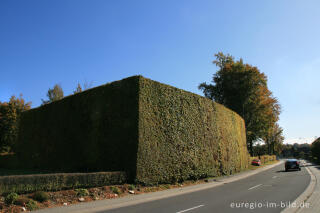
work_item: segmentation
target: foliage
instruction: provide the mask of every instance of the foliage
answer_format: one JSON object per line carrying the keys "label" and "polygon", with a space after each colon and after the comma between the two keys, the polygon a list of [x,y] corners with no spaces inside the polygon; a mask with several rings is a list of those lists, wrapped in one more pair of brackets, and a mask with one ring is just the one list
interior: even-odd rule
{"label": "foliage", "polygon": [[42,191],[38,191],[34,193],[32,197],[33,199],[39,202],[44,202],[48,200],[49,198],[49,196],[46,192]]}
{"label": "foliage", "polygon": [[26,205],[27,209],[31,211],[34,210],[35,210],[39,208],[36,201],[30,199]]}
{"label": "foliage", "polygon": [[135,185],[132,185],[132,184],[128,186],[128,190],[135,190]]}
{"label": "foliage", "polygon": [[17,198],[14,202],[15,205],[25,206],[30,200],[29,198],[25,197],[19,196],[19,198]]}
{"label": "foliage", "polygon": [[111,185],[110,189],[113,193],[118,194],[120,194],[120,191],[118,187],[112,186]]}
{"label": "foliage", "polygon": [[312,143],[311,148],[312,156],[317,163],[319,163],[320,161],[320,138],[318,138]]}
{"label": "foliage", "polygon": [[3,175],[3,172],[7,172],[8,169],[9,171],[9,172],[16,168],[18,168],[19,164],[19,160],[17,158],[15,154],[11,153],[7,154],[4,154],[0,155],[0,176]]}
{"label": "foliage", "polygon": [[250,157],[250,162],[251,164],[252,160],[256,159],[260,159],[261,164],[265,164],[269,162],[275,161],[276,159],[276,155],[263,155],[259,156],[254,156]]}
{"label": "foliage", "polygon": [[87,189],[81,188],[79,189],[77,189],[75,190],[77,194],[77,196],[82,196],[80,197],[87,196],[89,195],[89,191]]}
{"label": "foliage", "polygon": [[74,90],[74,94],[79,93],[86,90],[90,89],[92,86],[92,82],[88,83],[86,80],[82,85],[82,87],[80,83],[78,83],[75,92]]}
{"label": "foliage", "polygon": [[139,101],[139,142],[137,160],[137,181],[147,185],[151,185],[161,183],[174,183],[189,179],[198,179],[204,177],[225,175],[235,173],[248,167],[248,153],[246,145],[245,130],[244,121],[239,115],[223,106],[203,97],[163,84],[144,78],[140,78]]}
{"label": "foliage", "polygon": [[16,193],[13,192],[9,193],[9,194],[5,196],[5,200],[4,200],[7,205],[13,204],[19,197],[20,196]]}
{"label": "foliage", "polygon": [[299,144],[295,143],[294,145],[290,144],[282,145],[282,151],[280,157],[289,158],[298,158],[296,159],[303,158],[309,160],[313,160],[311,159],[312,153],[311,155],[312,147],[311,145],[306,143],[304,144]]}
{"label": "foliage", "polygon": [[85,172],[108,171],[126,171],[134,177],[135,169],[138,132],[138,78],[134,77],[123,80],[107,84],[69,96],[57,101],[30,110],[24,113],[21,118],[21,130],[19,133],[17,154],[19,161],[24,163],[23,168],[38,169],[44,169],[65,172]]}
{"label": "foliage", "polygon": [[15,145],[17,139],[18,129],[18,124],[19,118],[22,112],[27,110],[31,108],[31,102],[26,103],[21,94],[19,98],[14,97],[16,96],[11,96],[10,101],[8,102],[0,102],[0,152],[10,152],[14,151]]}
{"label": "foliage", "polygon": [[276,123],[268,130],[265,140],[268,148],[268,153],[269,155],[273,154],[277,154],[281,153],[282,146],[284,139],[283,133],[283,129]]}
{"label": "foliage", "polygon": [[51,103],[55,101],[60,100],[64,97],[64,94],[62,89],[60,85],[59,84],[55,84],[53,88],[48,90],[47,95],[48,100],[43,100],[42,98],[42,104],[46,104]]}
{"label": "foliage", "polygon": [[75,91],[74,90],[74,94],[79,93],[83,91],[81,86],[80,83],[78,83]]}
{"label": "foliage", "polygon": [[267,78],[264,73],[261,73],[258,68],[248,64],[244,64],[242,59],[236,62],[231,55],[225,55],[220,52],[215,55],[217,59],[213,62],[219,69],[213,76],[212,84],[202,83],[199,85],[199,89],[203,91],[205,96],[227,107],[241,115],[245,121],[248,147],[252,155],[253,143],[254,141],[260,138],[265,139],[270,128],[272,128],[279,118],[280,110],[280,105],[267,86]]}
{"label": "foliage", "polygon": [[248,155],[246,141],[244,121],[239,115],[219,104],[200,96],[138,76],[135,76],[82,92],[26,112],[21,116],[21,129],[19,136],[17,154],[20,162],[24,162],[24,168],[44,168],[56,170],[61,169],[65,171],[126,171],[129,181],[135,181],[147,184],[167,183],[210,176],[215,176],[234,173],[248,167]]}
{"label": "foliage", "polygon": [[124,172],[100,172],[96,173],[64,173],[46,174],[28,175],[8,176],[4,176],[0,177],[0,194],[12,192],[19,193],[29,193],[39,191],[53,191],[65,189],[70,189],[83,188],[103,186],[108,185],[121,184],[126,182],[126,176]]}

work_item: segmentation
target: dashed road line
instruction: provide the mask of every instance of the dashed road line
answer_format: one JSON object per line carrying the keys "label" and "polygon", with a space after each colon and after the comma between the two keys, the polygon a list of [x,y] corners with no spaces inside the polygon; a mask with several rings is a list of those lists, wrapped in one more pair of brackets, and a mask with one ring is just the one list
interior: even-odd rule
{"label": "dashed road line", "polygon": [[252,187],[247,190],[250,190],[256,188],[262,185],[263,184],[259,184],[257,185]]}
{"label": "dashed road line", "polygon": [[200,205],[198,206],[197,206],[187,209],[176,212],[177,213],[181,213],[189,211],[195,209],[199,208],[204,206],[205,205]]}

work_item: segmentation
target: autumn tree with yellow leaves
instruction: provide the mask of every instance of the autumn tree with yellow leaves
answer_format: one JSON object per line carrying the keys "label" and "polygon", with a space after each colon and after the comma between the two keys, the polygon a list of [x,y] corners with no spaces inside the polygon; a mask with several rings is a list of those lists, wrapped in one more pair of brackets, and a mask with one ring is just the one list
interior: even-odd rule
{"label": "autumn tree with yellow leaves", "polygon": [[[278,120],[281,109],[277,99],[273,96],[267,85],[267,77],[264,73],[260,72],[257,67],[244,63],[242,59],[237,61],[229,54],[225,55],[221,52],[215,54],[216,59],[212,62],[218,67],[218,71],[213,75],[212,84],[202,83],[199,85],[199,89],[203,91],[205,97],[209,98],[233,110],[243,117],[246,125],[246,132],[248,149],[252,155],[253,153],[253,142],[259,139],[262,139],[266,142],[270,150],[273,130]],[[273,144],[275,148],[277,146]]]}

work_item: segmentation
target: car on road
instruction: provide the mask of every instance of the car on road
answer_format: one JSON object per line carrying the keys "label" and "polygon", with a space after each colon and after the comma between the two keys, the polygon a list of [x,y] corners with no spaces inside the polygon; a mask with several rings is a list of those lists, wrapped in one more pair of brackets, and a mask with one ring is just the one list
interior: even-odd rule
{"label": "car on road", "polygon": [[287,161],[286,159],[285,166],[285,170],[286,172],[290,170],[299,170],[299,171],[301,170],[300,166],[300,162],[296,159],[288,159]]}
{"label": "car on road", "polygon": [[259,166],[261,165],[261,161],[258,159],[253,159],[251,163],[252,165]]}

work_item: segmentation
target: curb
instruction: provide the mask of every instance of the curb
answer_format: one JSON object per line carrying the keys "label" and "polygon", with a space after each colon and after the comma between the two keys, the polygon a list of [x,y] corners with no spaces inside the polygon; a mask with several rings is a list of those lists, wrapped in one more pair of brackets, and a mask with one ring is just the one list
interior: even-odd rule
{"label": "curb", "polygon": [[154,192],[145,194],[135,195],[131,195],[120,198],[108,200],[102,200],[85,203],[82,203],[69,206],[51,208],[47,209],[42,209],[35,212],[42,213],[52,213],[63,212],[74,213],[79,212],[84,213],[97,212],[133,205],[171,197],[185,194],[203,190],[215,187],[232,182],[243,179],[261,172],[270,169],[283,163],[284,162],[280,161],[274,164],[265,166],[261,168],[254,170],[241,172],[231,176],[223,177],[217,182],[213,181],[208,183],[200,184],[178,188]]}
{"label": "curb", "polygon": [[305,167],[311,177],[311,178],[310,182],[308,186],[302,194],[294,201],[292,202],[296,204],[295,207],[287,207],[280,213],[295,213],[302,209],[300,207],[302,203],[307,201],[312,194],[314,192],[317,181],[316,177],[311,170],[307,167]]}

